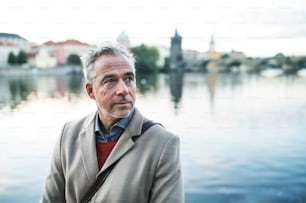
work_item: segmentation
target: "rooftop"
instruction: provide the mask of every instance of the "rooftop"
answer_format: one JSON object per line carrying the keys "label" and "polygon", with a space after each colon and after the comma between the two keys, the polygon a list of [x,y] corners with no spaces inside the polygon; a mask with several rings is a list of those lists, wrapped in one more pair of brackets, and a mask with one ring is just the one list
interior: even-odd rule
{"label": "rooftop", "polygon": [[45,42],[44,45],[50,45],[48,46],[57,45],[80,45],[89,46],[89,44],[82,42],[78,40],[73,39],[69,39],[67,40],[58,42],[50,41]]}
{"label": "rooftop", "polygon": [[16,34],[10,33],[0,33],[0,38],[14,38],[26,40],[26,39]]}

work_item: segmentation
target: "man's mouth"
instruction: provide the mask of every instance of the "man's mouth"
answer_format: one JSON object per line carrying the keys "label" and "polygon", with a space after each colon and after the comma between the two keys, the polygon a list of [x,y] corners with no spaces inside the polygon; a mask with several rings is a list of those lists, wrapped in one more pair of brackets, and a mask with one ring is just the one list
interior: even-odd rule
{"label": "man's mouth", "polygon": [[130,103],[130,101],[119,101],[121,102],[117,102],[117,104],[123,104]]}
{"label": "man's mouth", "polygon": [[129,101],[122,101],[118,102],[115,102],[114,105],[119,106],[123,106],[130,105],[131,102]]}

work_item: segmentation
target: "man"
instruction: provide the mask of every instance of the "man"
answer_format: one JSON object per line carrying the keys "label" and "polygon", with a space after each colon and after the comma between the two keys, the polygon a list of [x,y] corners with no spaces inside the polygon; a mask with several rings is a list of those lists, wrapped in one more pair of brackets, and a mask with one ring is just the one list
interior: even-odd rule
{"label": "man", "polygon": [[95,100],[97,111],[81,119],[66,123],[63,128],[61,135],[55,147],[50,173],[47,178],[41,201],[43,203],[79,203],[100,174],[110,169],[111,164],[115,164],[102,186],[98,188],[91,198],[91,202],[104,203],[179,203],[184,202],[182,176],[180,162],[179,141],[178,137],[172,134],[159,125],[154,125],[141,134],[142,128],[147,119],[134,107],[136,96],[136,85],[134,59],[125,49],[110,43],[105,43],[95,49],[90,50],[86,57],[82,58],[86,82],[85,86],[87,93],[91,99]]}

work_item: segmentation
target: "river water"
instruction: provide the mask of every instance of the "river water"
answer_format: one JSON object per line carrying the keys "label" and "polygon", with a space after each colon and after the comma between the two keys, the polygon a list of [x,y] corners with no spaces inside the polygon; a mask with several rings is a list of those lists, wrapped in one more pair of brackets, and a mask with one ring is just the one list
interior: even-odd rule
{"label": "river water", "polygon": [[[306,78],[294,76],[282,76],[274,78],[268,78],[257,75],[239,74],[193,73],[178,74],[168,75],[156,75],[138,78],[138,98],[136,105],[146,116],[161,123],[181,138],[181,154],[185,189],[186,203],[264,202],[306,202]],[[94,101],[90,100],[84,92],[82,78],[78,76],[50,76],[0,77],[0,203],[30,203],[38,202],[45,178],[48,173],[54,143],[64,122],[81,117],[96,109]]]}

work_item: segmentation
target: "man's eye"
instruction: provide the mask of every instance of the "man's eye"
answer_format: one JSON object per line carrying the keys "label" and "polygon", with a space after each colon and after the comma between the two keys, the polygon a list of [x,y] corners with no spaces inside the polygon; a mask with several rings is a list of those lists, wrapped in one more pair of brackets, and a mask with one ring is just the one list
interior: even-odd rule
{"label": "man's eye", "polygon": [[126,81],[131,82],[135,81],[134,80],[134,77],[128,77],[127,76]]}
{"label": "man's eye", "polygon": [[104,82],[107,84],[111,84],[115,82],[115,80],[113,79],[109,79]]}

